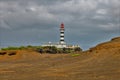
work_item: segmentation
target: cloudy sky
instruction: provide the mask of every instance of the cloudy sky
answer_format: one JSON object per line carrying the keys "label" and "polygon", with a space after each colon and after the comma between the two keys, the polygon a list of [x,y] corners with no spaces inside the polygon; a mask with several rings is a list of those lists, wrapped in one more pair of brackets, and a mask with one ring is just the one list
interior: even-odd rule
{"label": "cloudy sky", "polygon": [[66,28],[65,35],[65,41],[70,44],[79,44],[83,49],[87,49],[101,42],[103,42],[109,40],[114,37],[119,36],[120,36],[120,0],[0,0],[0,46],[3,47],[11,46],[32,45],[41,45],[42,43],[51,41],[52,42],[58,42],[59,40],[59,27],[62,21],[65,25],[65,30]]}

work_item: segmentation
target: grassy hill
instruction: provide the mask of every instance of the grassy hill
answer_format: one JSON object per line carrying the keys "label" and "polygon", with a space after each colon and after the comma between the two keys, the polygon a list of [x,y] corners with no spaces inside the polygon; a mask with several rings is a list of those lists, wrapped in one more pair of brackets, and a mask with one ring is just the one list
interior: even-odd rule
{"label": "grassy hill", "polygon": [[[116,37],[118,38],[114,38],[110,41],[99,44],[96,46],[86,51],[78,53],[66,54],[40,54],[37,52],[30,50],[19,50],[18,49],[17,54],[11,56],[7,55],[3,56],[4,55],[0,55],[0,79],[3,80],[119,80],[120,78],[120,37]],[[6,54],[10,54],[9,50]]]}

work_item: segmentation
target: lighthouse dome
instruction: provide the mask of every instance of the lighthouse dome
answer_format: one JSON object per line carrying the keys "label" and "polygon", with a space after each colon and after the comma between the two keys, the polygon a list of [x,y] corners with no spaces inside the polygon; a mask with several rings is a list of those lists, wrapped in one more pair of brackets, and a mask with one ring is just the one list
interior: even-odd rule
{"label": "lighthouse dome", "polygon": [[61,23],[61,27],[59,28],[64,29],[64,23]]}

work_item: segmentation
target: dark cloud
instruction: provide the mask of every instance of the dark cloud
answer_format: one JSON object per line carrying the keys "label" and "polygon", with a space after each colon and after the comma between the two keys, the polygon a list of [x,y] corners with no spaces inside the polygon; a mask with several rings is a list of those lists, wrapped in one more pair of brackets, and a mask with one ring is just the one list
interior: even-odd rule
{"label": "dark cloud", "polygon": [[120,1],[118,0],[0,0],[0,45],[2,46],[6,46],[32,44],[38,45],[44,42],[52,41],[55,42],[59,41],[59,27],[61,22],[64,22],[66,30],[65,34],[65,38],[67,43],[79,44],[83,47],[82,48],[86,49],[92,46],[101,41],[104,41],[116,36],[120,36],[120,11],[119,9],[120,5]]}

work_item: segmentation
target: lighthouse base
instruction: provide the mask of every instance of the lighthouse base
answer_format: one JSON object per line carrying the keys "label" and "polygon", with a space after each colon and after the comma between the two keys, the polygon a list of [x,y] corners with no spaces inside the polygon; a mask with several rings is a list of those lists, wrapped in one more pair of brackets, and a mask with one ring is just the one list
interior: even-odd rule
{"label": "lighthouse base", "polygon": [[65,42],[61,44],[60,42],[56,43],[54,43],[48,42],[50,43],[46,43],[42,45],[43,47],[46,46],[55,46],[57,48],[72,48],[81,47],[78,45],[74,45],[66,44]]}

